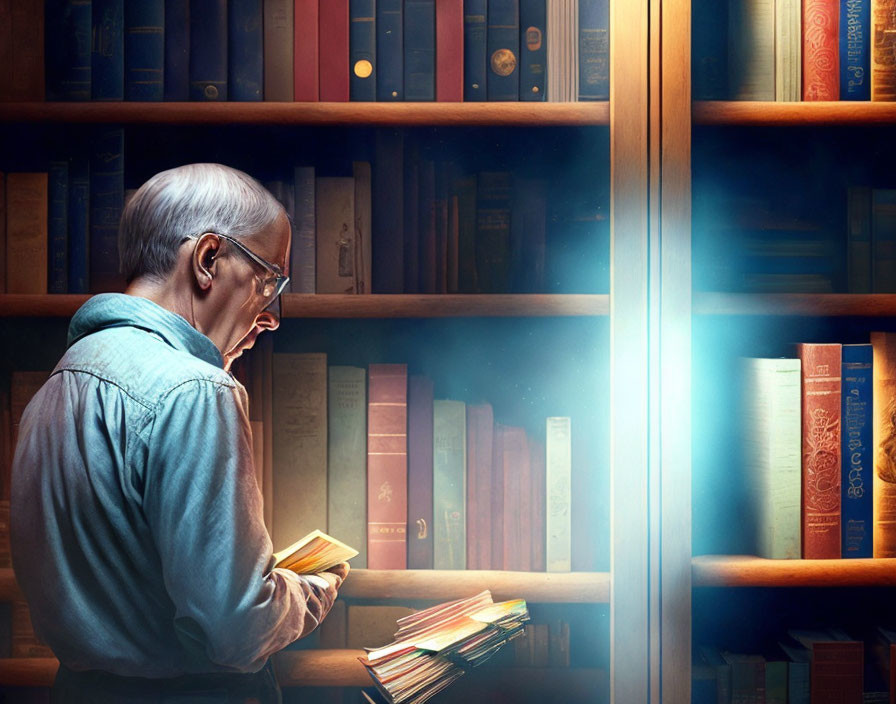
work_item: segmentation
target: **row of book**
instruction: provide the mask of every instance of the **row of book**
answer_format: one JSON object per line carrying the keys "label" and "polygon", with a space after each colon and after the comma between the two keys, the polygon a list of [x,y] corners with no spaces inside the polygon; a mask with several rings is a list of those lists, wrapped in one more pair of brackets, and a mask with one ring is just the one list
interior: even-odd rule
{"label": "row of book", "polygon": [[896,72],[891,59],[895,46],[896,17],[892,0],[698,0],[694,5],[693,81],[695,98],[776,101],[887,101],[896,100]]}
{"label": "row of book", "polygon": [[496,423],[490,404],[436,399],[431,379],[408,374],[406,364],[372,364],[368,367],[328,366],[325,353],[275,353],[272,364],[272,538],[276,548],[313,527],[327,525],[327,532],[361,549],[352,565],[374,569],[497,569],[527,571],[571,571],[571,513],[571,420],[567,417],[547,418],[545,446],[528,435],[525,429]]}
{"label": "row of book", "polygon": [[10,44],[14,70],[0,87],[0,98],[7,100],[260,101],[545,101],[604,100],[608,98],[609,24],[608,0],[267,0],[47,0],[40,12],[27,0],[10,0]]}

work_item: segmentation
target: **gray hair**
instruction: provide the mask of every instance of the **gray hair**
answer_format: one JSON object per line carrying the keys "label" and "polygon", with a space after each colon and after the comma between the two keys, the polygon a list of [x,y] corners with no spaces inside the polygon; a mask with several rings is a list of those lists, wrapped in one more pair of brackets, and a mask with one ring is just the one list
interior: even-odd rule
{"label": "gray hair", "polygon": [[155,174],[135,192],[124,208],[120,224],[118,239],[121,269],[128,282],[143,275],[163,278],[171,272],[175,263],[178,249],[186,238],[208,232],[212,232],[240,239],[255,234],[273,224],[285,211],[281,204],[255,179],[243,172],[220,164],[198,163],[178,167]]}

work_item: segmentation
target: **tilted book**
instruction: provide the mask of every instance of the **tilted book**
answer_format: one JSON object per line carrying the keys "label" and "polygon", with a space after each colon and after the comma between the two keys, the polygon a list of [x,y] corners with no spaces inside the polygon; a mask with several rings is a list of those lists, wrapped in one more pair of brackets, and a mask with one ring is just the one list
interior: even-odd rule
{"label": "tilted book", "polygon": [[873,445],[874,449],[873,512],[874,531],[873,536],[874,557],[896,557],[896,333],[871,332],[871,341],[873,352]]}

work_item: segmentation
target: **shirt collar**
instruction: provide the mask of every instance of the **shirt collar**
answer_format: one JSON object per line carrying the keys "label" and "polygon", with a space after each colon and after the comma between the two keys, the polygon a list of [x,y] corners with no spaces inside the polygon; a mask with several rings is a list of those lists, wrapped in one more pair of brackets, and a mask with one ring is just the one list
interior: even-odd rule
{"label": "shirt collar", "polygon": [[69,347],[82,338],[100,330],[117,327],[135,327],[157,335],[173,348],[184,351],[215,366],[223,368],[223,359],[220,352],[211,340],[191,326],[183,317],[172,312],[145,298],[117,293],[106,293],[91,297],[74,315],[69,326],[68,339]]}

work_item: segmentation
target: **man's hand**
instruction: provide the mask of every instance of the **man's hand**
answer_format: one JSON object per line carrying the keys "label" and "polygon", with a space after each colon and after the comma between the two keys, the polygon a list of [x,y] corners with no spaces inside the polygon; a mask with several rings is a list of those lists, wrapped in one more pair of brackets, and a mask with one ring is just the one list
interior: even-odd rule
{"label": "man's hand", "polygon": [[320,577],[327,581],[329,588],[335,592],[341,585],[350,571],[350,566],[346,561],[332,567],[328,571],[317,573]]}

